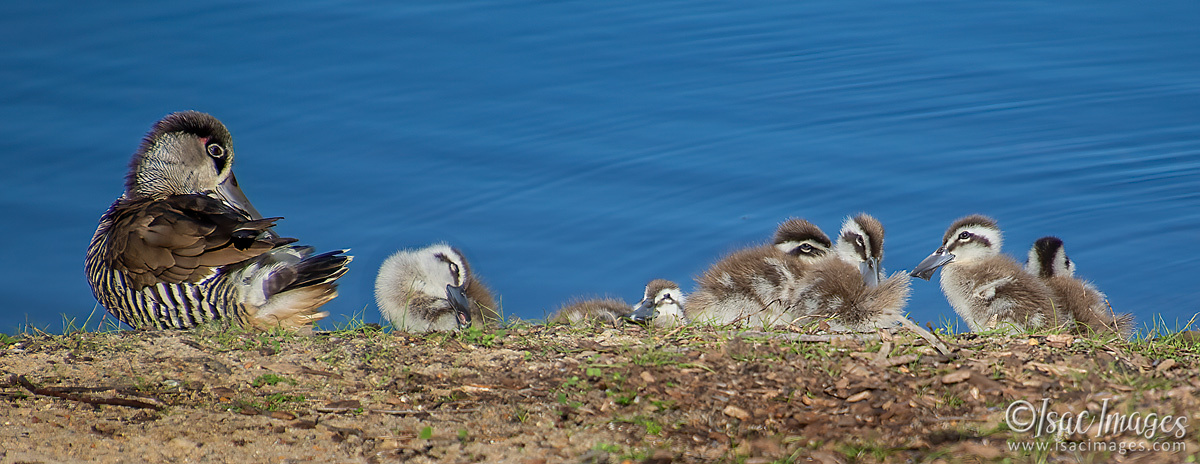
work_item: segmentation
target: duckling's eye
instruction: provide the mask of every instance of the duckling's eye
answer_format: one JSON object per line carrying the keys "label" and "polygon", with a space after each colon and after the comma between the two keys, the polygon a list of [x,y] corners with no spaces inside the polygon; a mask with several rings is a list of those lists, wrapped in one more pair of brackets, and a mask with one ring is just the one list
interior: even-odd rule
{"label": "duckling's eye", "polygon": [[459,275],[459,268],[457,264],[453,263],[449,263],[449,267],[451,271],[455,276]]}
{"label": "duckling's eye", "polygon": [[216,143],[211,143],[206,146],[206,150],[209,155],[213,158],[219,159],[225,157],[225,150],[220,144]]}
{"label": "duckling's eye", "polygon": [[802,253],[810,253],[813,251],[813,247],[809,244],[805,243],[800,245],[800,249]]}
{"label": "duckling's eye", "polygon": [[971,235],[968,231],[964,231],[959,234],[958,239],[961,240],[965,240],[970,239]]}

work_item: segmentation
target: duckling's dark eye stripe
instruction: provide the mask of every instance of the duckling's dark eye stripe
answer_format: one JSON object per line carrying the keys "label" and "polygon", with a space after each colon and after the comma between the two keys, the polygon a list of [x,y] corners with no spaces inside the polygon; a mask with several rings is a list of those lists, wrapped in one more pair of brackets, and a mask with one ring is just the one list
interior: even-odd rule
{"label": "duckling's dark eye stripe", "polygon": [[967,243],[978,243],[989,248],[993,245],[986,237],[974,234],[967,233],[968,240],[965,241],[961,238],[954,240],[950,245],[946,247],[946,251],[952,251],[959,247],[959,245]]}
{"label": "duckling's dark eye stripe", "polygon": [[846,242],[853,243],[856,252],[861,256],[870,256],[865,246],[865,240],[859,234],[847,231],[842,237]]}
{"label": "duckling's dark eye stripe", "polygon": [[437,253],[433,256],[447,264],[452,275],[456,283],[462,280],[461,273],[462,272],[460,266],[447,257],[444,253]]}

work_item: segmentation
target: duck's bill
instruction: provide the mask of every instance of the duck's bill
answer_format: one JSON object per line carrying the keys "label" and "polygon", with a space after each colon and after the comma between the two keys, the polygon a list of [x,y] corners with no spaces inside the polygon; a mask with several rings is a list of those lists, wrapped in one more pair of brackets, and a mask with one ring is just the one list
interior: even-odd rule
{"label": "duck's bill", "polygon": [[878,286],[879,283],[882,279],[878,261],[873,258],[869,258],[866,262],[860,263],[859,267],[867,286],[872,287]]}
{"label": "duck's bill", "polygon": [[655,318],[658,314],[652,303],[645,299],[644,299],[635,306],[632,312],[627,315],[626,318],[636,323],[645,323]]}
{"label": "duck's bill", "polygon": [[469,302],[465,294],[464,288],[460,286],[448,285],[446,287],[447,298],[455,312],[456,320],[460,329],[470,326],[472,320],[469,308]]}
{"label": "duck's bill", "polygon": [[952,261],[955,256],[947,251],[942,247],[937,250],[922,261],[910,272],[910,276],[920,278],[926,280],[930,280],[934,272],[940,267]]}
{"label": "duck's bill", "polygon": [[221,200],[238,208],[244,211],[249,215],[251,219],[262,219],[263,217],[251,203],[240,188],[236,179],[235,175],[231,174],[226,181],[218,185],[215,193]]}

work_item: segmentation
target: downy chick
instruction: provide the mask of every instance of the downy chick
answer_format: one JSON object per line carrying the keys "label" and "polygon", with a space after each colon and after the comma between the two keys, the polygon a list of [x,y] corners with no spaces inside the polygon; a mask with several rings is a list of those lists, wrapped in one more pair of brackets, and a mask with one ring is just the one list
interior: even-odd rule
{"label": "downy chick", "polygon": [[382,316],[398,330],[419,332],[457,330],[475,324],[493,325],[500,320],[492,294],[473,274],[466,259],[460,251],[443,243],[420,249],[399,251],[391,256],[382,264],[376,279],[375,294]]}
{"label": "downy chick", "polygon": [[689,298],[685,311],[686,319],[692,322],[721,325],[741,322],[753,326],[771,326],[792,321],[792,305],[800,291],[810,284],[811,278],[808,274],[814,262],[820,261],[829,251],[830,240],[819,228],[801,219],[791,219],[779,225],[772,246],[760,246],[736,251],[724,257],[697,278],[697,289]]}
{"label": "downy chick", "polygon": [[825,320],[833,330],[856,332],[872,331],[877,327],[889,328],[898,325],[912,325],[902,313],[909,297],[910,279],[906,274],[898,273],[886,279],[880,279],[882,271],[880,267],[883,256],[884,229],[879,221],[866,213],[845,219],[834,248],[835,254],[815,264],[812,271],[813,282],[799,294],[794,306],[797,310],[796,316],[805,320]]}
{"label": "downy chick", "polygon": [[937,268],[942,268],[941,288],[949,303],[974,332],[995,329],[1019,332],[1074,323],[1068,312],[1058,310],[1053,300],[1053,292],[1039,279],[1025,271],[1023,267],[1010,257],[1001,254],[1002,234],[994,219],[981,215],[972,215],[957,220],[948,228],[938,249],[916,266],[910,275],[928,280]]}
{"label": "downy chick", "polygon": [[1074,277],[1074,264],[1066,255],[1063,241],[1057,237],[1047,236],[1037,240],[1030,250],[1026,266],[1026,271],[1036,276],[1049,287],[1055,296],[1056,303],[1073,317],[1078,324],[1076,328],[1079,333],[1087,335],[1112,333],[1126,338],[1132,333],[1133,319],[1132,314],[1115,314],[1107,301],[1107,297],[1092,284]]}
{"label": "downy chick", "polygon": [[631,306],[617,299],[609,298],[584,300],[571,303],[559,310],[554,317],[550,318],[551,323],[576,325],[591,320],[599,320],[607,325],[616,326],[625,321],[640,323],[651,323],[657,326],[672,326],[686,323],[682,310],[684,298],[676,283],[662,279],[654,279],[645,287],[644,298],[635,305]]}

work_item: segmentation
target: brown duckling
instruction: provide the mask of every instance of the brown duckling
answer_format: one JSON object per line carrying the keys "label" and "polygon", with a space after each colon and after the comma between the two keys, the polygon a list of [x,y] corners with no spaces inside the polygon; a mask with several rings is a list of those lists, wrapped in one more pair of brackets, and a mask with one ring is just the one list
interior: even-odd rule
{"label": "brown duckling", "polygon": [[844,221],[832,256],[815,264],[812,270],[813,282],[800,292],[794,305],[798,318],[825,320],[834,330],[859,332],[872,330],[877,327],[889,328],[898,325],[911,325],[903,312],[909,296],[910,278],[902,272],[885,279],[881,279],[884,235],[884,228],[878,220],[867,214],[859,214]]}
{"label": "brown duckling", "polygon": [[1133,315],[1114,313],[1106,298],[1093,284],[1074,277],[1074,264],[1066,254],[1063,241],[1056,237],[1048,236],[1038,239],[1030,249],[1025,270],[1041,279],[1050,289],[1054,295],[1055,302],[1073,317],[1078,324],[1077,331],[1084,335],[1112,333],[1127,338],[1133,331]]}
{"label": "brown duckling", "polygon": [[683,310],[684,296],[676,283],[663,279],[654,279],[645,287],[643,299],[635,305],[631,306],[617,299],[607,298],[585,300],[571,303],[559,310],[554,317],[550,318],[550,322],[575,325],[588,320],[599,320],[608,325],[616,326],[623,321],[652,324],[656,326],[671,327],[687,323]]}
{"label": "brown duckling", "polygon": [[1025,271],[1023,267],[1013,259],[1000,253],[1002,242],[1002,234],[995,220],[981,215],[972,215],[957,220],[948,228],[938,249],[915,267],[910,276],[929,280],[936,269],[942,268],[941,288],[949,303],[974,332],[995,329],[1019,332],[1074,323],[1069,313],[1059,310],[1053,300],[1054,294],[1041,280]]}
{"label": "brown duckling", "polygon": [[810,283],[809,271],[814,263],[824,259],[830,249],[830,240],[819,228],[802,219],[790,219],[777,227],[772,246],[759,246],[736,251],[722,258],[697,278],[697,289],[689,297],[685,310],[687,321],[717,325],[741,322],[754,326],[768,326],[790,322],[793,318],[791,307],[797,294]]}

